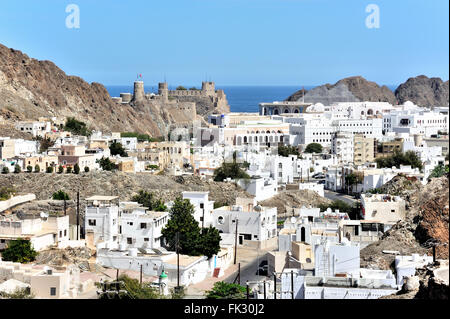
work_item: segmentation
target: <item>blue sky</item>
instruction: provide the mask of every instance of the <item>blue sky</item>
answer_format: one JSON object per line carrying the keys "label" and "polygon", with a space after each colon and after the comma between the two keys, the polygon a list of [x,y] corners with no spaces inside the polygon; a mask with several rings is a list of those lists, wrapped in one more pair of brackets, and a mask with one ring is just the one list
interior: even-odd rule
{"label": "blue sky", "polygon": [[[22,51],[34,58],[53,61],[68,74],[83,77],[86,81],[114,85],[130,84],[140,72],[147,84],[154,85],[165,77],[170,84],[198,85],[202,80],[211,79],[219,85],[316,85],[335,82],[343,77],[359,75],[381,84],[398,84],[410,77],[421,74],[449,79],[449,0],[443,0],[229,0],[132,0],[128,1],[116,0],[22,0],[18,1],[2,1],[0,13],[0,43]],[[368,29],[365,24],[367,4],[378,4],[380,11],[380,29]],[[80,29],[66,29],[66,6],[73,3],[80,7]]]}

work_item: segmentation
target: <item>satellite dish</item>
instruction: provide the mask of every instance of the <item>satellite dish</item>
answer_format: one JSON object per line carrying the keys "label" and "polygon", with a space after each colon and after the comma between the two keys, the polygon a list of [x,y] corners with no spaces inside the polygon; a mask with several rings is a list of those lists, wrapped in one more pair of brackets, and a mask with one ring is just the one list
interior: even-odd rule
{"label": "satellite dish", "polygon": [[295,217],[291,217],[290,222],[291,220],[291,223],[295,224],[297,220]]}
{"label": "satellite dish", "polygon": [[40,212],[40,217],[43,218],[48,218],[49,216],[49,214],[42,212]]}

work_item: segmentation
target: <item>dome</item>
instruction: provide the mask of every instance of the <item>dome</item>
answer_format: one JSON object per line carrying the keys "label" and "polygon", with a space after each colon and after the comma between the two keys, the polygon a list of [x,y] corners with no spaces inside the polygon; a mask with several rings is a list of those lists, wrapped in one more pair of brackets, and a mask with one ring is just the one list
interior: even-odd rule
{"label": "dome", "polygon": [[414,103],[410,101],[406,101],[403,105],[405,109],[407,109],[414,108],[415,107]]}

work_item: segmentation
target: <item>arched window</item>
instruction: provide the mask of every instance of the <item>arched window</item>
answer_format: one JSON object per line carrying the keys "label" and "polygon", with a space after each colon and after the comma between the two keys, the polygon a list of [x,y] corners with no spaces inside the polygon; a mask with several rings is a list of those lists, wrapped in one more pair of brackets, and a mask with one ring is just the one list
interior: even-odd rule
{"label": "arched window", "polygon": [[279,115],[279,113],[278,109],[275,109],[273,114],[275,115]]}
{"label": "arched window", "polygon": [[294,113],[299,113],[299,110],[297,109],[295,109]]}
{"label": "arched window", "polygon": [[247,136],[244,136],[244,144],[248,143],[248,141]]}
{"label": "arched window", "polygon": [[306,232],[304,227],[302,227],[301,230],[301,242],[305,242],[306,238]]}

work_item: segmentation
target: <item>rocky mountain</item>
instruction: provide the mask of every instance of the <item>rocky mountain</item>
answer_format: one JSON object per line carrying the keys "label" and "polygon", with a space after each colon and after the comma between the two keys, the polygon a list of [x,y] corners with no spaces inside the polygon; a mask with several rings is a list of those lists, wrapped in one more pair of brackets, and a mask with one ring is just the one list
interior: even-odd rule
{"label": "rocky mountain", "polygon": [[392,269],[394,259],[394,255],[384,254],[383,250],[399,251],[401,255],[410,255],[413,253],[425,254],[432,255],[432,244],[436,244],[436,254],[438,259],[449,259],[449,253],[448,247],[449,241],[449,183],[448,176],[437,178],[433,178],[427,185],[423,186],[419,181],[410,179],[402,175],[398,175],[392,180],[385,184],[381,189],[383,193],[400,196],[406,200],[407,204],[407,214],[405,220],[400,221],[384,234],[383,238],[377,242],[371,244],[361,250],[361,266],[376,269]]}
{"label": "rocky mountain", "polygon": [[[355,76],[340,80],[333,85],[329,84],[322,85],[308,91],[305,90],[305,96],[304,101],[308,103],[321,103],[325,105],[328,105],[334,102],[350,102],[367,101],[388,102],[392,104],[396,104],[396,99],[394,93],[386,86],[380,86],[374,82],[367,81],[367,80],[360,76]],[[301,101],[303,98],[303,90],[299,90],[286,99],[288,101]]]}
{"label": "rocky mountain", "polygon": [[334,102],[356,102],[361,101],[388,102],[394,105],[410,101],[417,105],[424,107],[439,106],[447,106],[449,102],[449,81],[444,82],[439,78],[429,78],[422,75],[417,77],[411,78],[399,86],[394,93],[386,86],[380,86],[374,82],[370,82],[360,76],[356,76],[343,79],[333,85],[329,84],[322,85],[308,91],[299,90],[285,100],[290,101],[301,101],[305,95],[304,102],[315,103],[320,103],[328,105]]}
{"label": "rocky mountain", "polygon": [[21,52],[4,46],[0,44],[0,117],[7,121],[30,119],[34,120],[41,116],[50,116],[63,117],[72,116],[86,123],[93,129],[99,129],[105,131],[133,131],[149,134],[153,136],[161,136],[167,134],[169,125],[185,124],[193,119],[186,116],[181,116],[176,108],[165,108],[158,104],[147,103],[142,107],[133,107],[133,105],[122,105],[113,101],[104,86],[98,83],[88,83],[76,76],[68,76],[52,62],[33,59]]}
{"label": "rocky mountain", "polygon": [[449,81],[444,82],[439,78],[429,78],[423,75],[412,78],[410,78],[396,89],[395,95],[400,105],[407,101],[410,101],[417,105],[424,107],[437,106],[447,106],[449,103]]}

